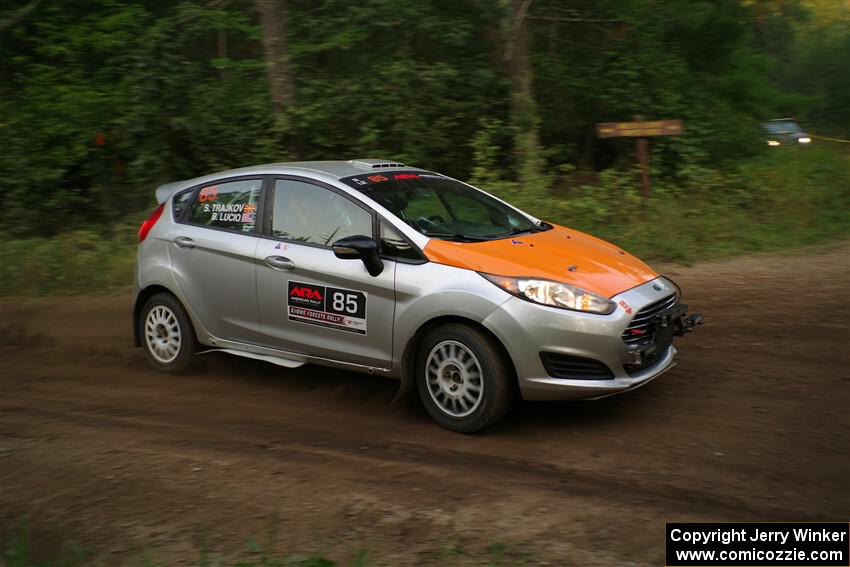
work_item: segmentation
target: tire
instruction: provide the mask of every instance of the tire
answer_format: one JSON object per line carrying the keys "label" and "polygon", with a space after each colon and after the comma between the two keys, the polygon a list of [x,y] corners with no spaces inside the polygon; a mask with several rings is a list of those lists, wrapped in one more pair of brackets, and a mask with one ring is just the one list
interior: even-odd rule
{"label": "tire", "polygon": [[432,418],[445,428],[459,433],[473,433],[494,424],[508,412],[512,404],[514,375],[512,367],[497,342],[479,330],[465,324],[451,323],[440,326],[428,333],[419,345],[416,366],[416,381],[421,401]]}
{"label": "tire", "polygon": [[197,346],[196,337],[193,326],[185,310],[180,303],[172,294],[160,293],[149,298],[142,309],[139,321],[139,335],[149,363],[158,371],[171,374],[182,374],[191,369]]}

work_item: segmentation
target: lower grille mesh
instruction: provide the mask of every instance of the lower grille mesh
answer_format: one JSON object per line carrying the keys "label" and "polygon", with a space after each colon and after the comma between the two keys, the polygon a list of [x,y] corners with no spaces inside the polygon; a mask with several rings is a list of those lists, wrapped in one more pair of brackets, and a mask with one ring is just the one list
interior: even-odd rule
{"label": "lower grille mesh", "polygon": [[614,375],[610,368],[603,363],[599,361],[591,359],[555,353],[545,352],[540,353],[541,360],[548,375],[554,378],[585,380],[600,380],[613,379]]}

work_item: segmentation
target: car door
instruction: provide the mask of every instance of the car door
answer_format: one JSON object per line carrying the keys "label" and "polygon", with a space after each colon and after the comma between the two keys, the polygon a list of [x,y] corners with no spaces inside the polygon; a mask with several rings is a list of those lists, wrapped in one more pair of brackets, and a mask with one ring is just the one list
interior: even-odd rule
{"label": "car door", "polygon": [[263,333],[268,345],[278,349],[346,362],[384,368],[391,367],[395,301],[394,286],[395,262],[385,259],[383,272],[375,277],[368,274],[361,260],[344,260],[336,257],[330,247],[333,242],[346,236],[374,234],[374,213],[341,191],[303,178],[281,177],[275,179],[265,202],[270,205],[265,217],[264,235],[257,247],[257,286]]}
{"label": "car door", "polygon": [[256,274],[255,257],[258,241],[257,229],[263,177],[242,177],[223,180],[197,187],[193,190],[190,202],[170,231],[170,258],[177,284],[189,307],[211,333],[220,339],[242,342],[255,343],[259,341],[261,328],[256,291]]}

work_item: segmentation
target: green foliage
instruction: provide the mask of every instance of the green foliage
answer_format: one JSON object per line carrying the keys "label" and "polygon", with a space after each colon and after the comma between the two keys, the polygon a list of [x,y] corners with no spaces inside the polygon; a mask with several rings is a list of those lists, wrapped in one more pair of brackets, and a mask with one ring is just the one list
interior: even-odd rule
{"label": "green foliage", "polygon": [[[0,227],[6,255],[28,244],[53,255],[82,253],[83,259],[63,258],[68,270],[84,270],[94,256],[130,244],[119,238],[115,220],[151,207],[153,190],[159,184],[232,167],[275,161],[384,156],[470,179],[531,205],[550,195],[547,212],[603,229],[623,210],[645,220],[670,203],[635,204],[632,141],[595,139],[594,123],[645,118],[683,118],[685,135],[652,139],[651,148],[656,195],[688,193],[690,202],[732,207],[731,188],[759,184],[741,177],[753,173],[746,164],[768,160],[758,122],[786,114],[807,117],[814,132],[850,137],[850,9],[811,0],[789,0],[781,5],[765,0],[535,0],[527,19],[533,88],[511,89],[512,76],[504,58],[506,34],[513,22],[507,3],[461,0],[449,4],[408,0],[287,0],[285,29],[297,102],[280,113],[272,112],[262,35],[253,1],[146,0],[141,2],[52,0],[17,19],[17,11],[0,9],[0,162],[6,222]],[[34,268],[14,267],[13,282],[30,269],[33,284],[2,283],[4,294],[67,288]],[[97,287],[118,281],[127,270],[117,259],[94,276]],[[601,177],[594,187],[571,187],[570,168]],[[516,108],[509,97],[519,91],[535,94]],[[720,192],[727,200],[711,201]]]}
{"label": "green foliage", "polygon": [[820,26],[806,27],[801,34],[801,41],[794,45],[791,59],[782,79],[784,83],[791,85],[810,97],[803,113],[808,122],[818,126],[822,134],[850,139],[850,7],[848,7],[848,18]]}
{"label": "green foliage", "polygon": [[488,64],[490,46],[480,42],[478,26],[484,26],[494,15],[469,3],[444,4],[374,0],[361,3],[333,0],[305,13],[292,8],[293,51],[298,75],[299,105],[296,111],[297,131],[306,135],[301,155],[312,160],[369,155],[390,157],[461,175],[468,174],[470,157],[468,142],[475,134],[478,117],[493,115],[499,99],[506,92],[504,82]]}
{"label": "green foliage", "polygon": [[223,169],[263,162],[383,155],[462,175],[468,174],[471,155],[468,143],[476,131],[477,117],[496,115],[506,83],[488,63],[492,46],[480,40],[480,27],[496,16],[492,10],[461,2],[450,5],[372,0],[364,3],[330,0],[319,7],[307,2],[290,2],[288,30],[298,103],[276,118],[272,115],[259,29],[251,2],[124,2],[100,0],[84,3],[63,0],[41,4],[32,14],[0,36],[0,174],[4,178],[7,221],[1,230],[16,236],[58,232],[107,222],[119,211],[134,211],[151,203],[152,190],[161,183]]}
{"label": "green foliage", "polygon": [[135,231],[117,231],[104,235],[85,230],[77,230],[52,237],[33,237],[22,239],[0,238],[0,296],[22,295],[28,296],[58,293],[84,293],[102,289],[127,288],[132,284],[135,258]]}
{"label": "green foliage", "polygon": [[[490,170],[485,168],[479,186],[543,219],[576,228],[614,242],[648,261],[674,261],[688,263],[707,258],[809,244],[850,235],[850,156],[829,148],[815,147],[773,151],[725,170],[698,165],[683,166],[675,178],[655,180],[650,201],[644,202],[639,191],[639,173],[635,167],[602,171],[596,184],[573,184],[574,170],[568,166],[560,169],[558,182],[553,185],[525,185],[491,176]],[[77,230],[52,237],[34,237],[23,239],[0,238],[0,296],[31,296],[59,293],[80,293],[130,287],[136,247],[135,232],[140,219],[133,217],[105,232]]]}
{"label": "green foliage", "polygon": [[246,58],[208,60],[202,48],[204,35],[218,29],[245,41],[256,40],[256,30],[241,11],[205,8],[187,3],[177,4],[165,18],[139,4],[99,0],[87,4],[55,2],[43,3],[28,21],[2,36],[1,53],[14,53],[0,68],[4,80],[0,82],[0,136],[4,141],[4,151],[0,153],[0,172],[6,183],[4,198],[9,215],[3,231],[16,235],[60,231],[92,224],[100,224],[151,203],[152,189],[160,183],[231,165],[247,164],[263,157],[256,141],[268,124],[265,90],[249,87],[263,81],[264,69],[257,61]]}
{"label": "green foliage", "polygon": [[499,181],[500,173],[504,165],[499,162],[501,148],[499,137],[505,138],[506,130],[504,123],[499,120],[490,118],[480,118],[479,123],[479,129],[475,134],[471,144],[473,152],[472,167],[470,177],[470,182],[477,185],[489,185]]}
{"label": "green foliage", "polygon": [[[801,99],[777,89],[769,76],[775,62],[769,54],[755,47],[751,30],[752,12],[737,0],[661,2],[654,0],[597,3],[597,14],[614,19],[603,25],[575,24],[539,34],[536,53],[537,90],[544,119],[541,135],[545,146],[564,145],[561,160],[599,170],[631,160],[632,146],[627,139],[594,140],[594,123],[643,119],[682,118],[685,125],[685,136],[653,139],[654,157],[664,175],[674,173],[682,164],[710,164],[754,155],[761,150],[758,122],[786,111]],[[561,2],[550,0],[545,6],[554,11]]]}
{"label": "green foliage", "polygon": [[89,556],[80,545],[74,542],[67,542],[54,554],[48,559],[40,558],[33,548],[27,528],[21,528],[14,533],[0,555],[0,566],[5,567],[78,567],[85,564]]}
{"label": "green foliage", "polygon": [[810,147],[769,152],[757,158],[723,170],[697,165],[683,167],[676,178],[656,180],[652,188],[652,197],[647,203],[640,197],[638,172],[634,169],[603,171],[596,184],[560,189],[532,191],[504,182],[490,188],[496,193],[543,219],[566,225],[614,242],[647,261],[671,261],[689,263],[709,258],[809,244],[850,235],[850,155],[827,148]]}
{"label": "green foliage", "polygon": [[[323,554],[297,554],[279,555],[271,552],[256,542],[253,538],[248,538],[241,559],[227,560],[220,556],[203,551],[197,561],[197,567],[335,567],[342,564],[328,558]],[[0,556],[0,567],[81,567],[88,564],[89,554],[77,543],[67,543],[55,554],[33,553],[32,544],[26,530],[20,530],[11,538]],[[481,564],[487,567],[508,567],[530,564],[530,557],[524,553],[520,553],[501,543],[494,543],[484,550],[485,559]],[[473,555],[454,543],[449,543],[436,553],[441,565],[453,565],[464,559],[471,559]],[[367,550],[361,549],[355,551],[348,562],[343,564],[349,567],[368,567],[371,563]],[[151,559],[146,551],[141,557],[129,563],[146,567],[166,567],[172,563]]]}

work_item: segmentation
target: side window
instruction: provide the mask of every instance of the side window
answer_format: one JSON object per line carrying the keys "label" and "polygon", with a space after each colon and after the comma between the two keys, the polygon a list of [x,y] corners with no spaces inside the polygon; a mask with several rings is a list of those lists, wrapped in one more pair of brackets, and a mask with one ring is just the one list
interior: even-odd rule
{"label": "side window", "polygon": [[272,236],[326,246],[341,238],[356,235],[372,236],[372,215],[349,199],[322,187],[294,180],[277,180],[274,189],[274,206],[271,226]]}
{"label": "side window", "polygon": [[253,179],[215,184],[202,187],[193,203],[189,220],[192,223],[241,232],[251,232],[255,231],[257,207],[262,183],[262,179]]}
{"label": "side window", "polygon": [[193,190],[189,190],[181,193],[175,196],[172,203],[173,213],[174,219],[179,220],[187,206],[192,196]]}
{"label": "side window", "polygon": [[381,252],[386,255],[398,258],[417,260],[421,260],[421,257],[417,250],[392,227],[382,221],[380,225],[379,239],[380,239]]}

